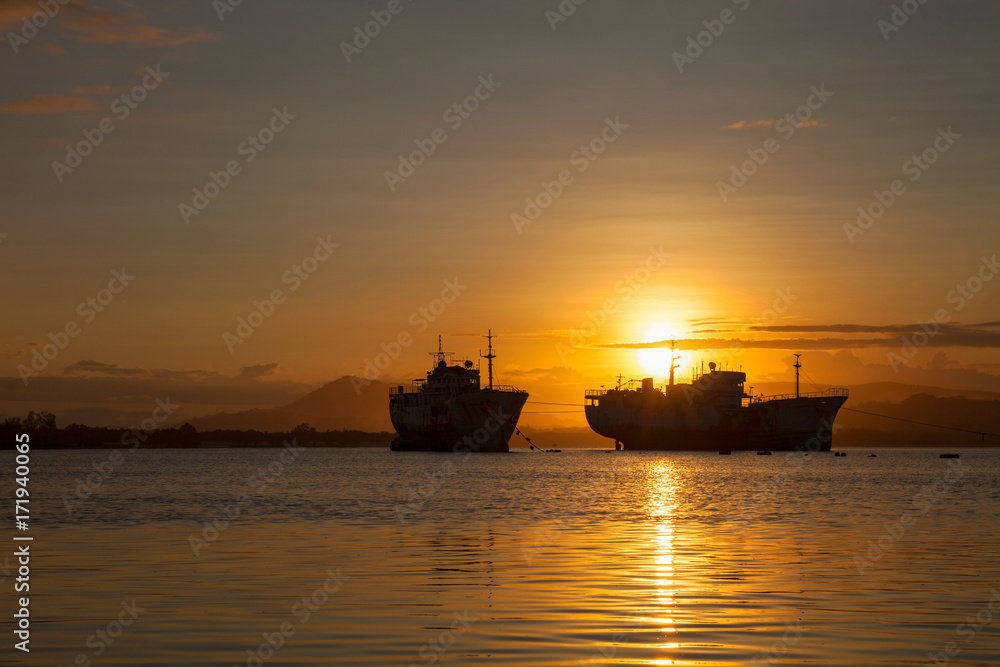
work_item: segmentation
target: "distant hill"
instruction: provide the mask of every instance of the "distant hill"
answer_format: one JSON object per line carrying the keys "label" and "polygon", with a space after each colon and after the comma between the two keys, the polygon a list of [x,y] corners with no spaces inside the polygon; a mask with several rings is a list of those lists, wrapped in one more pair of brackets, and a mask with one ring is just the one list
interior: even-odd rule
{"label": "distant hill", "polygon": [[[889,402],[898,403],[912,396],[921,394],[936,397],[961,397],[977,400],[1000,400],[1000,393],[983,391],[956,390],[933,386],[914,385],[892,382],[876,382],[857,385],[846,385],[850,392],[849,405],[860,402]],[[755,395],[770,395],[795,392],[795,382],[763,382],[755,385],[754,390]],[[803,382],[800,389],[804,393],[818,390],[816,386]],[[818,388],[823,389],[841,385],[823,384]]]}
{"label": "distant hill", "polygon": [[[1000,393],[971,392],[886,382],[849,386],[851,397],[837,417],[835,447],[856,446],[1000,446],[1000,439],[917,425],[853,412],[859,410],[897,418],[938,424],[978,431],[1000,433]],[[253,409],[230,413],[225,412],[188,420],[198,431],[229,430],[289,431],[302,422],[320,430],[393,431],[387,410],[389,385],[379,381],[372,381],[356,391],[349,375],[327,384],[291,403],[270,409]],[[522,417],[521,428],[541,447],[559,446],[610,447],[614,442],[598,435],[585,426],[564,428],[550,426],[530,427]],[[794,392],[794,383],[761,383],[753,392],[767,395]],[[524,447],[528,443],[516,435],[511,445]],[[802,392],[816,390],[811,386],[802,386]]]}
{"label": "distant hill", "polygon": [[372,381],[356,390],[351,377],[346,376],[325,385],[290,404],[268,409],[255,409],[229,413],[224,412],[188,420],[198,431],[229,430],[287,431],[302,423],[306,423],[319,430],[357,430],[373,432],[393,430],[388,414],[389,385],[379,381]]}

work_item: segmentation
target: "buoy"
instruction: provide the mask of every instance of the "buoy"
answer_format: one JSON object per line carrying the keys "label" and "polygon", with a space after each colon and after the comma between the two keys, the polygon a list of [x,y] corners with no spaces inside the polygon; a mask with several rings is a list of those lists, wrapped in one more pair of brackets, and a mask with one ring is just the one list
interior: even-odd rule
{"label": "buoy", "polygon": [[953,454],[942,454],[941,453],[940,458],[956,458],[954,459],[960,458],[960,454],[955,453]]}

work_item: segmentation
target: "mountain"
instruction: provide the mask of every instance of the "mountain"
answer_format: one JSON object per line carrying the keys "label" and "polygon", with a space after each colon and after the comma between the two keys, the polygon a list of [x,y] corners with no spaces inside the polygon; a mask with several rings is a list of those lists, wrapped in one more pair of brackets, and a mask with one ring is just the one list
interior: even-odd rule
{"label": "mountain", "polygon": [[226,429],[270,431],[287,431],[304,422],[321,431],[346,429],[374,432],[393,430],[388,414],[389,385],[379,381],[370,381],[362,386],[354,377],[346,376],[325,385],[290,404],[268,409],[255,409],[229,413],[224,412],[202,417],[185,420],[199,431]]}
{"label": "mountain", "polygon": [[[835,447],[854,446],[955,446],[1000,445],[1000,438],[979,436],[979,432],[1000,433],[1000,394],[975,391],[968,392],[896,383],[871,383],[849,387],[850,398],[836,419]],[[388,414],[389,384],[374,380],[361,387],[356,378],[346,376],[327,384],[295,401],[278,407],[217,414],[186,420],[200,431],[223,429],[274,431],[287,431],[304,422],[321,431],[347,429],[375,432],[393,430]],[[604,447],[613,446],[613,442],[594,433],[584,425],[559,428],[554,424],[527,424],[522,417],[521,429],[540,446],[565,446]],[[753,393],[769,395],[794,392],[794,383],[760,383]],[[977,432],[968,433],[913,424],[906,420],[949,426]],[[875,417],[861,412],[868,412],[895,418]],[[802,386],[802,392],[816,390],[811,386]]]}

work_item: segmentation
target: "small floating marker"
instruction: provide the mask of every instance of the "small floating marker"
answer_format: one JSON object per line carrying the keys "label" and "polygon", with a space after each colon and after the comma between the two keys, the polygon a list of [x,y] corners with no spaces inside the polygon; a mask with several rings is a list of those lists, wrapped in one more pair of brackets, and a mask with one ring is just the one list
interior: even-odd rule
{"label": "small floating marker", "polygon": [[960,458],[960,454],[954,453],[950,453],[952,454],[942,454],[941,453],[940,458],[947,458],[952,459],[952,458],[956,459]]}
{"label": "small floating marker", "polygon": [[772,455],[772,451],[768,451],[764,450],[766,451],[759,451],[758,450],[757,455]]}
{"label": "small floating marker", "polygon": [[731,451],[729,450],[720,450],[719,453],[719,455],[731,455]]}

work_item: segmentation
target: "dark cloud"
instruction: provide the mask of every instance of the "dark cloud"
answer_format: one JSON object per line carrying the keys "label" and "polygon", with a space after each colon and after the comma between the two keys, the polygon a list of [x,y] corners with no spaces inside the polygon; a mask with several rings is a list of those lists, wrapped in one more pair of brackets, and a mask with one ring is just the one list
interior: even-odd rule
{"label": "dark cloud", "polygon": [[93,360],[83,360],[70,365],[63,369],[62,374],[66,376],[144,376],[150,375],[149,371],[137,368],[126,368],[120,367],[114,364],[107,364]]}
{"label": "dark cloud", "polygon": [[242,367],[239,372],[238,379],[256,380],[265,377],[273,376],[279,367],[278,363],[270,363],[258,365]]}
{"label": "dark cloud", "polygon": [[[1000,323],[988,322],[976,325],[946,324],[869,325],[849,324],[817,325],[778,325],[774,326],[748,325],[732,330],[702,330],[698,333],[738,333],[745,334],[749,332],[773,334],[813,333],[868,334],[886,334],[877,338],[773,338],[761,339],[758,334],[750,337],[681,339],[674,342],[678,349],[687,350],[727,349],[734,347],[763,349],[812,350],[830,350],[899,347],[906,343],[906,339],[927,336],[927,332],[933,332],[920,347],[945,347],[1000,348],[1000,331],[983,330],[994,327]],[[657,348],[670,348],[671,340],[653,342],[610,344],[600,347],[634,349]]]}

